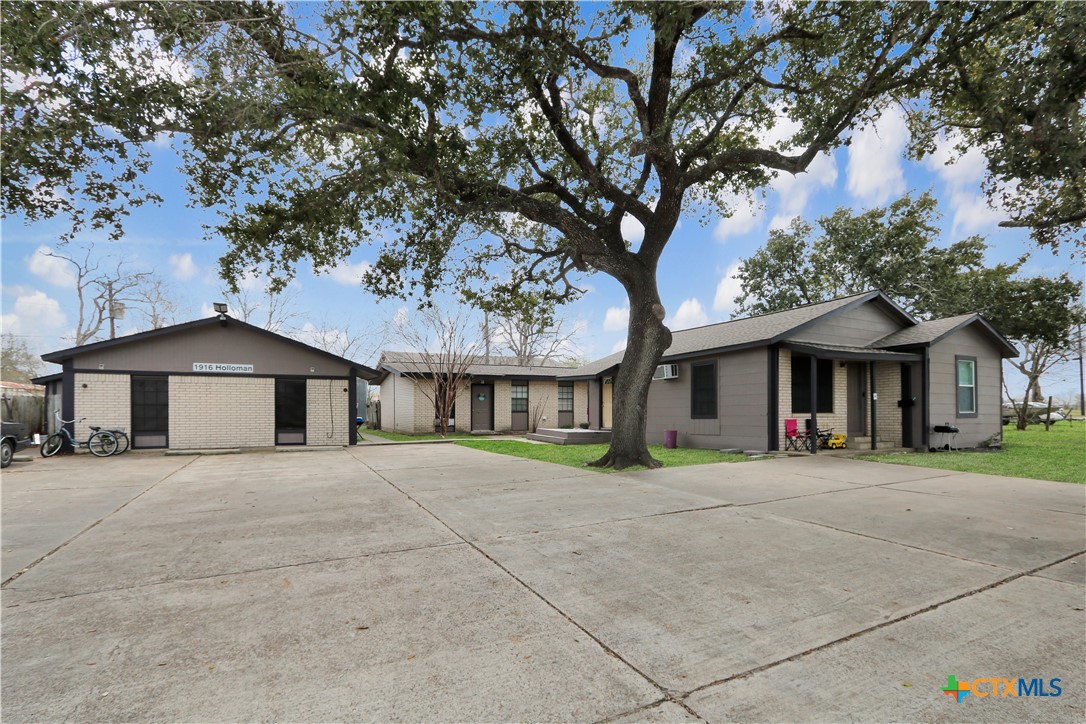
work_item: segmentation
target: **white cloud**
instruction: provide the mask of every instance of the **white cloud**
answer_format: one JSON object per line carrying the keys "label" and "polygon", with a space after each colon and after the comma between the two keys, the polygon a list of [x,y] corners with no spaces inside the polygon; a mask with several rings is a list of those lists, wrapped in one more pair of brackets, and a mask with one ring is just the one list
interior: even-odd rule
{"label": "white cloud", "polygon": [[768,231],[782,229],[786,229],[794,219],[798,218],[799,214],[775,214],[770,221],[767,228]]}
{"label": "white cloud", "polygon": [[955,147],[959,139],[955,136],[941,138],[937,141],[935,151],[924,159],[924,165],[935,173],[945,185],[948,193],[942,200],[953,208],[954,214],[951,233],[955,236],[980,232],[996,225],[1004,216],[1003,212],[988,205],[987,197],[979,190],[988,164],[982,152],[978,147],[969,147],[964,154],[959,154]]}
{"label": "white cloud", "polygon": [[392,323],[397,327],[403,327],[408,323],[409,317],[409,309],[405,306],[401,306],[396,311],[392,318]]}
{"label": "white cloud", "polygon": [[340,284],[351,286],[357,286],[361,283],[363,276],[372,266],[367,262],[363,261],[354,264],[344,261],[329,270],[328,273],[332,280]]}
{"label": "white cloud", "polygon": [[641,222],[628,213],[624,215],[620,225],[621,233],[623,239],[633,245],[639,244],[643,240],[644,234],[644,227]]}
{"label": "white cloud", "polygon": [[2,320],[3,332],[15,334],[33,333],[39,335],[45,332],[55,332],[63,328],[66,323],[66,317],[58,302],[41,291],[34,290],[17,297],[12,309],[12,313],[3,315]]}
{"label": "white cloud", "polygon": [[627,329],[629,316],[629,307],[611,307],[606,311],[603,327],[605,331],[621,331]]}
{"label": "white cloud", "polygon": [[627,345],[627,340],[624,338],[619,340],[612,346],[611,353],[612,354],[626,349]]}
{"label": "white cloud", "polygon": [[168,260],[174,277],[181,281],[188,281],[192,279],[197,275],[199,270],[197,266],[193,261],[191,253],[169,255]]}
{"label": "white cloud", "polygon": [[884,204],[893,197],[901,195],[905,189],[905,181],[902,166],[902,155],[909,138],[909,132],[902,114],[896,108],[887,107],[873,124],[868,124],[852,135],[848,153],[849,159],[847,170],[847,189],[852,196],[864,203],[872,205]]}
{"label": "white cloud", "polygon": [[820,188],[832,188],[837,181],[838,173],[836,162],[831,155],[823,153],[816,156],[804,173],[794,175],[781,172],[769,185],[778,195],[780,200],[775,221],[781,217],[792,217],[802,215],[812,194]]}
{"label": "white cloud", "polygon": [[76,274],[74,265],[66,260],[48,255],[54,251],[49,246],[41,245],[35,251],[27,260],[28,269],[33,274],[59,287],[74,289],[76,285]]}
{"label": "white cloud", "polygon": [[714,231],[714,236],[718,241],[723,241],[732,236],[740,236],[752,230],[757,224],[762,212],[761,204],[757,202],[752,198],[734,194],[730,194],[723,201],[723,205],[733,210],[732,216],[720,218]]}
{"label": "white cloud", "polygon": [[701,303],[695,298],[690,298],[681,303],[676,313],[666,325],[670,329],[674,331],[706,325],[709,321],[708,317]]}
{"label": "white cloud", "polygon": [[740,266],[740,260],[736,260],[729,265],[717,286],[713,304],[714,311],[730,315],[736,310],[734,300],[741,290],[741,285],[736,276]]}

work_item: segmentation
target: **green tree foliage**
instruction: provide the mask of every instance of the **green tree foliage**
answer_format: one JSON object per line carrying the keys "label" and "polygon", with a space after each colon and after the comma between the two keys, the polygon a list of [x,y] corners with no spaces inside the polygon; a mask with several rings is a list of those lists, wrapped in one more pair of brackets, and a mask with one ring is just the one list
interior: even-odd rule
{"label": "green tree foliage", "polygon": [[772,231],[765,247],[741,262],[736,274],[741,290],[735,301],[740,313],[766,313],[878,288],[919,318],[930,319],[979,312],[1019,347],[1020,356],[1009,361],[1027,378],[1026,399],[1041,398],[1040,377],[1070,356],[1078,324],[1084,320],[1081,304],[1081,285],[1068,275],[1021,277],[1025,257],[1012,264],[985,266],[986,241],[974,236],[943,248],[936,246],[939,234],[935,200],[927,193],[918,197],[906,196],[885,207],[857,214],[844,208],[818,220],[818,234],[809,223],[796,219],[788,229]]}
{"label": "green tree foliage", "polygon": [[0,352],[2,352],[2,370],[0,370],[0,380],[25,384],[29,383],[31,379],[39,374],[42,366],[41,358],[32,352],[25,341],[9,333],[4,333],[0,342]]}
{"label": "green tree foliage", "polygon": [[[644,443],[646,399],[653,370],[671,340],[656,284],[656,266],[682,214],[726,214],[729,194],[764,187],[776,173],[802,173],[817,156],[843,144],[851,128],[876,116],[887,103],[937,104],[917,119],[919,132],[969,122],[957,73],[978,44],[998,48],[1015,27],[1042,12],[1026,3],[388,3],[286,4],[269,2],[13,3],[4,3],[3,208],[35,219],[67,214],[74,224],[119,228],[125,210],[151,197],[139,182],[148,160],[146,143],[164,133],[179,134],[194,203],[224,212],[219,231],[230,244],[220,263],[228,282],[257,267],[284,284],[303,257],[325,269],[361,243],[383,243],[368,284],[378,295],[427,294],[455,279],[460,287],[496,297],[529,291],[557,301],[577,294],[569,274],[602,271],[622,283],[630,300],[629,346],[615,382],[614,436],[604,465],[654,464]],[[1074,36],[1085,8],[1070,2],[1050,19],[1066,25],[1031,41],[1035,46]],[[644,238],[635,250],[622,239],[621,222],[627,214],[645,226]],[[766,140],[782,116],[798,126],[791,139]],[[1036,80],[1046,92],[1065,78]]]}

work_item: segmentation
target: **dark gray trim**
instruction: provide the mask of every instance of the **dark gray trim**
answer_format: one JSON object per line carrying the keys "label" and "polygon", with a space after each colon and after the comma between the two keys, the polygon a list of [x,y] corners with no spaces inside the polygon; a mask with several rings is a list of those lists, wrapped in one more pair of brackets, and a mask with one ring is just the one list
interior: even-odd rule
{"label": "dark gray trim", "polygon": [[767,392],[768,401],[767,406],[767,430],[768,436],[767,443],[767,451],[779,451],[779,435],[778,431],[779,421],[779,346],[773,345],[767,348],[767,383],[768,387]]}
{"label": "dark gray trim", "polygon": [[812,355],[810,367],[810,427],[808,433],[808,441],[811,454],[816,454],[818,450],[818,428],[817,424],[818,390],[817,378],[818,368],[818,358]]}
{"label": "dark gray trim", "polygon": [[1008,353],[1002,357],[1013,358],[1019,355],[1017,348],[991,325],[981,314],[974,314],[955,326],[929,341],[923,342],[909,342],[892,346],[887,349],[901,348],[921,345],[926,347],[930,347],[938,343],[950,335],[972,324],[979,323],[989,334],[997,344],[1003,347],[1003,351]]}
{"label": "dark gray trim", "polygon": [[877,413],[876,369],[874,360],[869,363],[869,390],[870,400],[871,450],[877,450],[878,444]]}
{"label": "dark gray trim", "polygon": [[[705,362],[690,364],[690,371],[691,382],[690,387],[690,419],[719,419],[719,382],[717,374],[717,365],[716,360],[710,360]],[[713,414],[694,414],[694,396],[695,392],[694,383],[694,367],[712,367],[713,393]]]}
{"label": "dark gray trim", "polygon": [[812,356],[817,356],[823,359],[830,359],[846,361],[920,361],[921,355],[915,353],[897,352],[853,352],[824,348],[816,344],[787,342],[782,342],[781,347]]}
{"label": "dark gray trim", "polygon": [[[956,418],[963,419],[977,418],[979,414],[979,365],[976,357],[968,355],[955,355],[953,386]],[[971,413],[964,413],[960,411],[959,406],[958,391],[959,387],[958,380],[958,367],[959,361],[971,361],[973,366],[973,393],[974,411]]]}
{"label": "dark gray trim", "polygon": [[33,384],[43,386],[54,381],[61,380],[63,376],[63,372],[59,372],[51,374],[33,378],[29,381]]}
{"label": "dark gray trim", "polygon": [[[70,359],[63,362],[61,401],[61,417],[66,420],[74,420],[75,416],[74,393],[74,375],[73,364]],[[74,440],[74,423],[66,423],[58,427],[58,433],[63,426],[71,435]],[[62,452],[70,452],[75,449],[66,438],[62,448]]]}
{"label": "dark gray trim", "polygon": [[926,347],[923,350],[923,363],[922,377],[923,391],[922,404],[922,420],[923,424],[921,434],[922,450],[930,450],[930,434],[931,430],[930,415],[930,393],[931,389],[930,368],[930,349]]}
{"label": "dark gray trim", "polygon": [[349,378],[345,375],[286,374],[226,374],[210,372],[199,372],[152,370],[115,369],[109,370],[99,369],[79,368],[72,370],[76,373],[107,374],[151,376],[185,376],[208,377],[230,379],[251,379],[256,378],[265,379],[269,378],[331,380],[345,380]]}
{"label": "dark gray trim", "polygon": [[363,373],[359,375],[370,380],[378,375],[377,370],[304,343],[230,317],[223,321],[215,317],[179,324],[108,340],[60,350],[42,355],[42,360],[59,363],[78,355],[147,341],[157,337],[217,325],[227,326],[234,325],[279,341],[334,360],[349,367],[355,367]]}
{"label": "dark gray trim", "polygon": [[353,367],[349,370],[350,375],[348,382],[349,429],[350,431],[348,445],[352,446],[357,444],[357,439],[358,435],[357,428],[358,409],[357,388],[357,369]]}

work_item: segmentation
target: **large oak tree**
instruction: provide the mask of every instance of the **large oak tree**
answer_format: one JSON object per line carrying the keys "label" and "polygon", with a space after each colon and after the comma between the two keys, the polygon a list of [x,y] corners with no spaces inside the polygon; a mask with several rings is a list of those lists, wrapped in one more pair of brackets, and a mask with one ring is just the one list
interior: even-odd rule
{"label": "large oak tree", "polygon": [[[1044,176],[1048,183],[1024,184],[1022,222],[1043,225],[1052,240],[1081,220],[1082,186],[1065,179],[1081,146],[1083,71],[1081,5],[1008,3],[401,3],[283,4],[267,2],[4,3],[4,207],[33,219],[66,213],[75,223],[119,228],[127,209],[154,196],[139,181],[149,161],[146,143],[164,133],[181,134],[194,202],[223,210],[220,232],[229,242],[221,270],[228,281],[255,267],[286,280],[305,256],[321,269],[362,243],[384,240],[368,284],[377,294],[430,293],[454,278],[462,287],[499,297],[527,290],[557,299],[575,294],[576,273],[602,272],[620,281],[630,298],[629,345],[615,382],[612,444],[600,465],[656,465],[645,445],[646,400],[652,372],[671,340],[656,282],[657,265],[681,216],[727,213],[729,197],[764,187],[776,173],[802,173],[814,159],[847,141],[849,130],[877,115],[890,102],[912,107],[920,154],[943,125],[973,132],[961,137],[982,145],[997,180]],[[628,215],[645,227],[636,249],[623,240],[620,224]],[[798,128],[787,140],[767,141],[782,118]],[[500,254],[511,263],[503,273],[478,262]],[[1051,131],[1042,138],[1021,131],[1023,121]],[[1016,156],[1003,153],[1001,139],[1014,135]],[[1055,159],[1031,156],[1041,139]],[[992,67],[1010,79],[990,84]]]}

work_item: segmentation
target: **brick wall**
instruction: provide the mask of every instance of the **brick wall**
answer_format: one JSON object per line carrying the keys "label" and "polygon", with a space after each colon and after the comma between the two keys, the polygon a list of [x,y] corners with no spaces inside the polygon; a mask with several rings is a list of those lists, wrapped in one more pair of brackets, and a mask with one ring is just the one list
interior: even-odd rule
{"label": "brick wall", "polygon": [[558,381],[546,381],[530,380],[529,385],[529,429],[533,424],[533,420],[538,427],[558,428]]}
{"label": "brick wall", "polygon": [[573,411],[573,423],[575,428],[580,426],[581,422],[586,423],[589,421],[588,405],[589,407],[588,394],[588,381],[578,381],[573,383],[574,400]]}
{"label": "brick wall", "polygon": [[[779,355],[779,378],[780,382],[778,398],[779,444],[781,450],[785,449],[784,428],[784,420],[791,418],[797,419],[798,429],[802,432],[805,428],[805,420],[811,417],[809,412],[795,413],[791,408],[792,398],[791,383],[792,377],[791,350],[781,349]],[[847,369],[834,360],[833,365],[833,413],[819,412],[817,416],[817,424],[819,429],[833,428],[835,433],[847,434]]]}
{"label": "brick wall", "polygon": [[[76,373],[74,377],[74,411],[77,422],[74,426],[74,433],[77,440],[85,441],[91,432],[90,425],[106,428],[121,428],[131,433],[131,383],[129,374]],[[80,423],[79,418],[87,418]]]}
{"label": "brick wall", "polygon": [[512,429],[511,404],[511,388],[512,384],[510,380],[503,379],[494,381],[494,430],[498,432],[507,432]]}
{"label": "brick wall", "polygon": [[270,447],[274,445],[275,393],[275,380],[270,378],[225,377],[209,376],[169,376],[169,447],[176,449],[198,449],[244,447]]}
{"label": "brick wall", "polygon": [[308,379],[307,384],[307,419],[306,446],[335,445],[347,445],[350,439],[350,418],[348,383],[348,379]]}
{"label": "brick wall", "polygon": [[902,443],[901,419],[902,413],[897,403],[901,396],[901,364],[896,362],[876,362],[875,367],[875,390],[878,397],[876,403],[876,426],[877,440],[880,447],[900,447]]}

